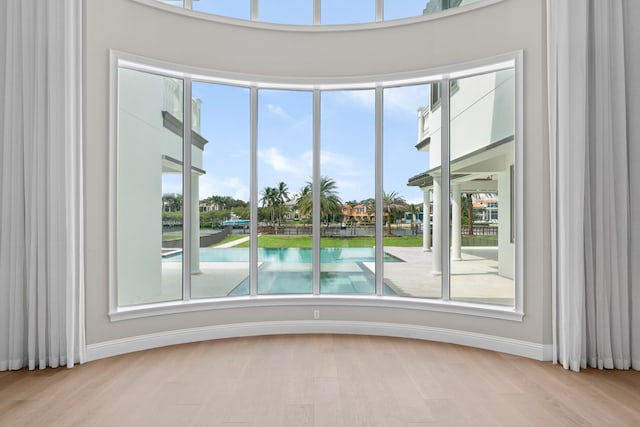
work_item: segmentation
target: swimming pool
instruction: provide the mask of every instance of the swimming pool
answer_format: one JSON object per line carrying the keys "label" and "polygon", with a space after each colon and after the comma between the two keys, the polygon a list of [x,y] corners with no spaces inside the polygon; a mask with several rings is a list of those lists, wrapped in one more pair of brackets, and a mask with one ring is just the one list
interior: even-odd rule
{"label": "swimming pool", "polygon": [[[375,262],[375,248],[322,248],[320,251],[320,263],[327,263]],[[288,248],[258,248],[258,262],[281,263],[312,263],[312,249]],[[200,262],[249,262],[249,248],[200,248]],[[163,262],[182,262],[182,253],[177,253],[163,257]],[[403,261],[386,253],[385,252],[384,262],[399,262]]]}
{"label": "swimming pool", "polygon": [[[375,276],[372,270],[375,259],[375,248],[322,248],[320,254],[321,261],[320,272],[320,294],[375,294]],[[258,248],[258,262],[257,289],[259,294],[312,294],[312,250],[295,248]],[[212,275],[211,284],[220,278],[213,279],[218,268],[215,264],[231,266],[238,262],[241,267],[231,267],[242,271],[243,279],[236,283],[227,296],[240,296],[249,294],[249,248],[200,248],[200,265],[203,271],[208,264],[205,275]],[[163,263],[182,263],[182,253],[177,253],[163,257]],[[385,262],[402,262],[402,260],[385,253]],[[385,294],[392,295],[396,293],[385,283]]]}

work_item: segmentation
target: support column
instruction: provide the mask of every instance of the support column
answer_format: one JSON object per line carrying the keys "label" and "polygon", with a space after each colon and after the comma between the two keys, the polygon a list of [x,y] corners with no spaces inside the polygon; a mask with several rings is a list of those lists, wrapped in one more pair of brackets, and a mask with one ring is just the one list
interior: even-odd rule
{"label": "support column", "polygon": [[431,190],[426,187],[423,190],[423,251],[427,252],[431,252],[431,247],[430,216],[430,194]]}
{"label": "support column", "polygon": [[200,274],[200,259],[199,255],[200,243],[199,196],[199,175],[192,171],[191,176],[191,232],[191,274]]}
{"label": "support column", "polygon": [[454,261],[458,261],[462,259],[461,254],[461,196],[460,185],[455,183],[451,183],[452,201],[452,222],[451,241],[452,245],[451,250],[451,259]]}
{"label": "support column", "polygon": [[435,275],[442,275],[442,252],[441,247],[442,226],[441,211],[441,177],[434,177],[433,182],[433,246],[432,250],[433,254],[432,259],[432,273]]}

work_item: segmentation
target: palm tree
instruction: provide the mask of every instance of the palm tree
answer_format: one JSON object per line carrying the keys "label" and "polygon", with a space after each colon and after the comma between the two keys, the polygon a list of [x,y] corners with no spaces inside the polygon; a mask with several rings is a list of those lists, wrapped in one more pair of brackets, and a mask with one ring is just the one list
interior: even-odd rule
{"label": "palm tree", "polygon": [[263,207],[270,207],[271,215],[271,220],[272,226],[274,223],[274,218],[275,208],[277,204],[277,189],[272,187],[265,187],[262,192],[262,196],[261,201]]}
{"label": "palm tree", "polygon": [[468,222],[467,221],[468,229],[467,233],[470,237],[474,235],[474,226],[473,203],[473,199],[472,197],[473,193],[463,193],[461,199],[461,207],[463,214],[466,214]]}
{"label": "palm tree", "polygon": [[373,198],[369,198],[364,200],[363,200],[359,203],[364,206],[367,214],[368,220],[370,220],[375,217],[376,206],[375,199]]}
{"label": "palm tree", "polygon": [[387,223],[388,225],[388,235],[391,236],[392,235],[391,230],[392,215],[393,213],[407,208],[407,203],[405,199],[396,192],[386,193],[383,194],[383,200],[384,212],[388,213]]}
{"label": "palm tree", "polygon": [[274,187],[276,201],[278,206],[279,214],[279,224],[283,223],[282,222],[282,216],[283,214],[282,209],[286,202],[290,200],[287,184],[281,181],[275,189]]}
{"label": "palm tree", "polygon": [[162,197],[163,211],[172,212],[177,212],[182,210],[183,198],[182,194],[170,193],[165,193]]}
{"label": "palm tree", "polygon": [[[322,176],[320,179],[320,211],[321,219],[328,219],[332,215],[340,214],[342,211],[342,201],[337,192],[337,185],[335,181],[328,177]],[[301,191],[301,195],[298,201],[298,209],[301,215],[312,215],[312,182],[308,182]]]}

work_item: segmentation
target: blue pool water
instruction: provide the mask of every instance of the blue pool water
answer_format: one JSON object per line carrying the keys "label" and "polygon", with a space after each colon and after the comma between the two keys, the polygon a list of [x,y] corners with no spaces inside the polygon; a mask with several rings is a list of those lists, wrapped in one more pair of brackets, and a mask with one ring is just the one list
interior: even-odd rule
{"label": "blue pool water", "polygon": [[[312,274],[311,270],[312,256],[312,249],[282,248],[278,249],[268,248],[258,248],[258,260],[261,264],[258,270],[258,294],[310,294],[312,290]],[[371,248],[323,248],[320,253],[321,263],[328,271],[321,267],[320,280],[320,294],[375,294],[375,275],[362,263],[375,261],[375,250]],[[249,262],[249,248],[200,248],[200,262]],[[248,265],[247,267],[247,277],[235,286],[228,295],[233,296],[249,295]],[[164,263],[182,262],[182,253],[177,253],[163,257]],[[385,253],[384,262],[401,262],[403,261]],[[393,290],[385,284],[385,294],[390,295],[396,294]],[[333,268],[328,266],[334,264]]]}
{"label": "blue pool water", "polygon": [[[321,248],[320,259],[321,263],[371,262],[375,262],[375,248]],[[312,249],[286,248],[258,248],[258,262],[283,263],[312,263]],[[249,248],[200,248],[200,262],[249,262]],[[178,253],[170,256],[163,257],[163,262],[182,262],[182,254]],[[397,258],[385,253],[385,262],[397,262],[402,261]]]}

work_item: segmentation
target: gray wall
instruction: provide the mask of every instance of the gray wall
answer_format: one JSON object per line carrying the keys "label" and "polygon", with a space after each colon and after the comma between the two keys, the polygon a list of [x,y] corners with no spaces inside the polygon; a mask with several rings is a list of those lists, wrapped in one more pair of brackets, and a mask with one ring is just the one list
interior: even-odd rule
{"label": "gray wall", "polygon": [[335,32],[317,31],[286,31],[215,22],[173,14],[127,0],[86,0],[84,105],[85,125],[86,222],[87,343],[92,344],[109,340],[169,330],[252,321],[311,319],[310,309],[306,307],[268,307],[214,310],[152,317],[110,323],[108,316],[108,201],[109,48],[172,62],[224,71],[279,76],[351,76],[389,73],[422,69],[487,57],[520,49],[524,49],[524,155],[525,209],[524,322],[518,322],[426,311],[359,307],[323,307],[323,320],[357,320],[411,324],[462,330],[546,344],[551,343],[551,302],[549,218],[549,175],[547,146],[545,0],[507,0],[481,9],[436,20],[382,28]]}

